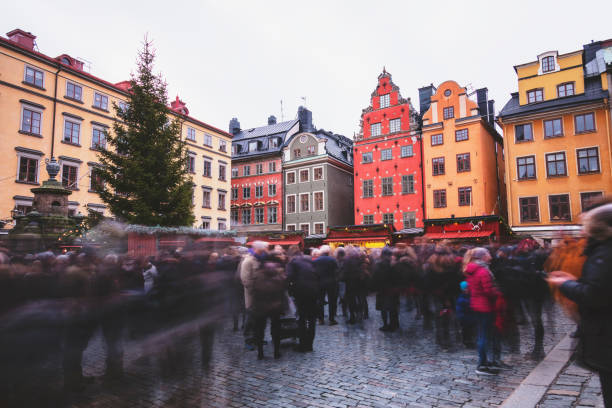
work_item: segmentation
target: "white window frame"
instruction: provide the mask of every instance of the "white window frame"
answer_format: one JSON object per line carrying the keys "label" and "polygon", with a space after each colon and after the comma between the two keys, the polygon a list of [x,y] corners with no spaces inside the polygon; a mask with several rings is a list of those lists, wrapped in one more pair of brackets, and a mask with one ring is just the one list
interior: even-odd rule
{"label": "white window frame", "polygon": [[[310,182],[310,169],[308,168],[304,169],[303,167],[302,169],[298,169],[297,173],[299,178],[298,182],[301,184],[302,183],[306,183]],[[301,178],[301,173],[302,171],[306,171],[308,175],[306,181],[302,181]]]}
{"label": "white window frame", "polygon": [[[390,133],[396,133],[401,131],[401,118],[394,118],[389,120],[389,129]],[[393,128],[392,124],[394,124],[397,123],[398,125],[396,129]]]}
{"label": "white window frame", "polygon": [[[415,228],[416,226],[416,211],[403,211],[402,214],[402,227],[405,228]],[[414,227],[406,227],[405,222],[406,224],[406,215],[408,215],[409,214],[413,214],[414,216]]]}
{"label": "white window frame", "polygon": [[[298,204],[299,208],[299,213],[302,213],[311,212],[311,202],[310,193],[308,192],[306,193],[299,193],[299,200]],[[304,211],[302,208],[302,199],[301,201],[302,196],[308,196],[308,210]]]}
{"label": "white window frame", "polygon": [[17,159],[18,157],[17,163],[16,180],[19,180],[20,162],[22,157],[37,160],[36,178],[35,183],[39,183],[40,175],[40,170],[42,158],[44,156],[30,153],[22,152],[17,152]]}
{"label": "white window frame", "polygon": [[[82,102],[83,100],[83,86],[74,81],[68,80],[66,80],[65,93],[65,97],[69,98],[67,99],[77,100]],[[72,98],[74,97],[68,95],[68,85],[71,84],[76,87],[80,87],[81,89],[81,97],[80,99],[76,98]]]}
{"label": "white window frame", "polygon": [[[312,203],[313,205],[312,212],[321,212],[325,210],[325,197],[324,190],[319,190],[317,191],[313,191],[312,194]],[[315,207],[315,194],[317,193],[321,193],[322,195],[323,202],[322,207],[322,209],[318,210]]]}
{"label": "white window frame", "polygon": [[[362,224],[360,225],[373,225],[375,224],[375,218],[374,214],[363,214],[362,217]],[[372,217],[372,223],[370,224],[369,223],[367,224],[365,222],[365,217]]]}
{"label": "white window frame", "polygon": [[308,234],[304,235],[307,236],[311,235],[310,223],[299,223],[299,231],[303,231],[302,228],[303,225],[307,225],[308,227]]}
{"label": "white window frame", "polygon": [[227,152],[227,141],[223,140],[224,139],[219,139],[219,151],[226,152]]}
{"label": "white window frame", "polygon": [[[601,174],[602,173],[601,150],[599,146],[600,145],[592,145],[594,146],[576,147],[574,153],[576,165],[576,174],[579,176],[585,176],[597,174]],[[580,172],[579,163],[578,151],[581,150],[593,149],[593,148],[597,149],[599,170],[598,172],[592,172],[582,173]],[[567,160],[567,155],[566,157],[566,162]],[[569,171],[568,174],[569,176]]]}
{"label": "white window frame", "polygon": [[[74,118],[70,116],[64,116],[62,131],[62,141],[69,144],[75,145],[81,145],[81,131],[83,126],[83,120]],[[73,124],[79,124],[78,140],[75,144],[72,140],[68,141],[65,140],[66,136],[66,122],[69,122]]]}
{"label": "white window frame", "polygon": [[36,134],[36,133],[31,132],[24,130],[24,110],[26,109],[40,114],[40,131],[41,132],[36,135],[42,135],[43,129],[43,113],[44,109],[34,106],[24,102],[21,102],[21,112],[19,120],[20,120],[20,124],[19,129],[20,131],[32,134]]}
{"label": "white window frame", "polygon": [[[278,191],[276,183],[272,183],[268,184],[268,197],[275,197]],[[270,194],[270,187],[273,186],[274,186],[274,194]]]}
{"label": "white window frame", "polygon": [[[544,152],[544,157],[546,176],[548,178],[564,177],[568,177],[570,175],[568,165],[568,161],[567,152],[563,150],[560,151]],[[566,174],[561,176],[557,175],[550,175],[548,165],[547,156],[553,154],[557,154],[559,153],[563,153],[564,155],[565,170]],[[576,154],[577,156],[577,151]]]}
{"label": "white window frame", "polygon": [[[299,204],[297,201],[297,195],[295,194],[290,194],[286,195],[286,201],[285,210],[287,214],[293,214],[298,213],[299,205]],[[293,197],[296,199],[295,203],[295,207],[294,211],[289,212],[289,204],[288,206],[289,197]]]}
{"label": "white window frame", "polygon": [[[560,66],[558,60],[558,52],[556,51],[549,51],[551,52],[546,52],[542,54],[538,55],[538,75],[543,75],[555,72],[557,72],[560,70]],[[554,60],[554,68],[555,69],[544,72],[542,68],[542,65],[543,59],[552,56]]]}
{"label": "white window frame", "polygon": [[[323,166],[317,166],[312,168],[313,177],[312,180],[315,181],[321,181],[325,179],[324,175],[324,171]],[[319,179],[315,179],[315,170],[317,169],[321,169],[321,178]]]}
{"label": "white window frame", "polygon": [[[212,188],[203,188],[202,191],[202,208],[212,209]],[[207,206],[205,205],[204,194],[205,193],[207,192],[209,195],[208,205]]]}
{"label": "white window frame", "polygon": [[104,144],[103,148],[106,148],[107,136],[106,138],[107,134],[106,128],[103,127],[98,125],[92,125],[91,138],[91,142],[90,147],[95,150],[96,150],[100,149],[94,146],[94,139],[93,135],[95,130],[101,131],[104,135]]}
{"label": "white window frame", "polygon": [[[297,225],[295,224],[286,224],[286,230],[289,231],[297,231]],[[290,230],[289,227],[293,227],[293,230]]]}
{"label": "white window frame", "polygon": [[386,108],[390,106],[390,93],[386,93],[388,94],[380,95],[379,98],[379,105],[380,109]]}
{"label": "white window frame", "polygon": [[24,82],[29,85],[34,85],[32,86],[39,87],[35,83],[31,83],[26,81],[26,74],[27,68],[37,71],[42,73],[43,82],[42,83],[42,88],[45,88],[46,77],[45,72],[44,70],[34,66],[30,64],[25,64],[23,74],[23,82]]}
{"label": "white window frame", "polygon": [[[255,185],[254,188],[255,193],[254,196],[256,198],[263,198],[264,196],[264,185],[262,184],[257,184],[259,185]],[[261,195],[258,195],[257,193],[257,189],[260,188],[261,190]]]}
{"label": "white window frame", "polygon": [[[187,127],[186,140],[192,141],[196,141],[197,136],[196,135],[196,129],[192,127],[188,126]],[[193,134],[193,138],[189,136],[191,135],[189,134]]]}
{"label": "white window frame", "polygon": [[[286,173],[285,180],[286,184],[290,185],[292,184],[296,184],[298,180],[297,180],[296,176],[296,172],[294,171],[289,171]],[[294,182],[292,183],[291,184],[288,180],[289,173],[290,174],[293,173],[294,177]]]}
{"label": "white window frame", "polygon": [[[110,96],[101,92],[97,91],[94,91],[93,102],[92,107],[106,111],[108,111],[111,100],[110,101]],[[106,108],[105,108],[101,106],[96,106],[96,95],[100,95],[102,97],[101,99],[102,101],[105,96],[107,99],[107,104]]]}
{"label": "white window frame", "polygon": [[[373,163],[373,152],[369,151],[371,152],[363,152],[362,154],[362,158],[361,162],[362,164],[366,164]],[[367,154],[370,159],[369,161],[365,161],[364,158]]]}
{"label": "white window frame", "polygon": [[[254,207],[253,210],[253,220],[252,224],[257,225],[267,224],[266,223],[266,214],[265,210],[263,206],[258,206],[260,207]],[[261,219],[261,223],[257,221],[257,214],[258,210],[261,210],[262,215]]]}
{"label": "white window frame", "polygon": [[239,168],[237,167],[232,167],[231,172],[231,174],[232,178],[239,177]]}
{"label": "white window frame", "polygon": [[[224,218],[217,218],[217,223],[218,229],[219,231],[223,231],[227,230],[227,220]],[[224,228],[221,228],[221,223],[223,223]]]}
{"label": "white window frame", "polygon": [[[378,123],[372,123],[370,126],[370,136],[372,137],[376,137],[381,135],[382,133],[382,129],[381,122],[376,122]],[[377,125],[376,128],[378,130],[375,135],[375,132],[374,134],[375,125]]]}
{"label": "white window frame", "polygon": [[[211,134],[204,132],[204,134],[203,145],[212,148],[213,146],[213,137]],[[209,142],[209,143],[206,142],[210,141]]]}
{"label": "white window frame", "polygon": [[276,172],[276,162],[274,161],[272,161],[268,163],[268,173],[272,173]]}
{"label": "white window frame", "polygon": [[[278,222],[278,207],[277,205],[274,205],[270,206],[266,206],[267,210],[265,213],[265,219],[267,224],[277,224]],[[274,208],[275,210],[276,208],[276,218],[274,222],[271,222],[270,217],[270,210]]]}
{"label": "white window frame", "polygon": [[[402,145],[404,146],[400,146],[400,158],[414,157],[414,145]],[[403,155],[402,153],[404,148],[409,149],[411,150],[411,154],[407,155]]]}
{"label": "white window frame", "polygon": [[317,234],[316,230],[316,226],[318,225],[322,225],[323,226],[323,230],[321,234],[325,234],[325,223],[323,222],[314,222],[313,225],[313,229],[312,233],[315,234]]}
{"label": "white window frame", "polygon": [[[203,177],[208,177],[212,178],[213,161],[212,159],[207,157],[208,156],[202,156],[204,157],[203,162],[203,169],[202,167],[203,172],[203,174],[202,172]],[[210,163],[210,174],[208,175],[205,174],[206,163]]]}
{"label": "white window frame", "polygon": [[193,157],[193,167],[192,169],[188,168],[188,169],[191,174],[195,174],[196,172],[197,166],[197,162],[196,157],[197,159],[197,154],[194,152],[188,152],[188,163]]}

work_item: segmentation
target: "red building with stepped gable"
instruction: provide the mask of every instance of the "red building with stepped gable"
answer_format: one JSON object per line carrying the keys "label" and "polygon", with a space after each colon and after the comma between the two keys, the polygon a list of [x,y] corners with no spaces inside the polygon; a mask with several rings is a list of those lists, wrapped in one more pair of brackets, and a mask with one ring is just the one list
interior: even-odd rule
{"label": "red building with stepped gable", "polygon": [[397,231],[408,230],[415,228],[423,228],[423,213],[422,154],[417,112],[412,105],[410,99],[402,99],[398,87],[394,84],[390,73],[384,69],[378,77],[378,84],[371,96],[371,105],[362,111],[361,120],[361,133],[354,138],[354,173],[355,219],[357,225],[384,224],[392,224]]}

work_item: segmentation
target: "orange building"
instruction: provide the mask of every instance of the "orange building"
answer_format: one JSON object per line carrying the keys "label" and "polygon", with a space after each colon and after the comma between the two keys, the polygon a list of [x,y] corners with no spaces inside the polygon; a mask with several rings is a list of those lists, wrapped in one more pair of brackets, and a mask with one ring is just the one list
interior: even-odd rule
{"label": "orange building", "polygon": [[505,144],[509,223],[514,232],[529,235],[548,242],[564,234],[577,234],[580,230],[578,215],[596,200],[612,192],[611,166],[612,167],[609,86],[612,69],[610,54],[612,50],[612,39],[584,45],[584,49],[564,54],[553,51],[542,53],[535,60],[514,67],[518,80],[518,90],[502,110],[497,121],[503,127]]}
{"label": "orange building", "polygon": [[500,216],[505,217],[505,200],[503,140],[494,127],[493,101],[488,100],[486,88],[476,90],[477,101],[471,100],[465,88],[453,81],[446,81],[436,88],[430,87],[420,88],[422,118],[423,162],[425,186],[426,236],[433,239],[460,238],[497,238],[500,234]]}

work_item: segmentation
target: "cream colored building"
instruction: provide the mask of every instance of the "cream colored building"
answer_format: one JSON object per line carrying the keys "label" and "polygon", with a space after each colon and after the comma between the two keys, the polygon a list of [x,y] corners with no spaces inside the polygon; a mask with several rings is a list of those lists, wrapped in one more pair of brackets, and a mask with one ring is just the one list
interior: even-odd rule
{"label": "cream colored building", "polygon": [[[18,29],[7,33],[7,38],[0,37],[0,165],[0,220],[8,220],[15,211],[26,212],[31,209],[33,195],[30,190],[46,179],[45,161],[53,155],[60,161],[61,171],[59,176],[66,187],[74,191],[69,199],[71,212],[86,214],[88,209],[110,214],[95,191],[96,184],[95,169],[98,165],[97,146],[105,144],[105,132],[110,130],[115,119],[113,104],[122,105],[127,99],[128,82],[111,83],[92,75],[85,70],[82,62],[66,54],[53,58],[38,51],[35,45],[35,36]],[[182,121],[182,135],[188,146],[190,167],[194,184],[194,213],[197,226],[213,229],[229,229],[229,192],[231,188],[230,172],[231,158],[229,151],[232,138],[230,134],[191,117],[184,103],[177,98],[171,105],[172,113]]]}

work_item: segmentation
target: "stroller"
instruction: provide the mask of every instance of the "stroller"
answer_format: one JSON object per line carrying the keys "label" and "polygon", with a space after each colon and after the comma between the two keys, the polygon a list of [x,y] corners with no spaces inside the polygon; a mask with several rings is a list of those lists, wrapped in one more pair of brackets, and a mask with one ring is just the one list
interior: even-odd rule
{"label": "stroller", "polygon": [[297,311],[294,303],[292,298],[287,295],[286,297],[288,305],[287,304],[286,312],[280,319],[280,340],[292,338],[294,342],[297,342],[297,338],[299,337],[299,332],[297,315]]}

